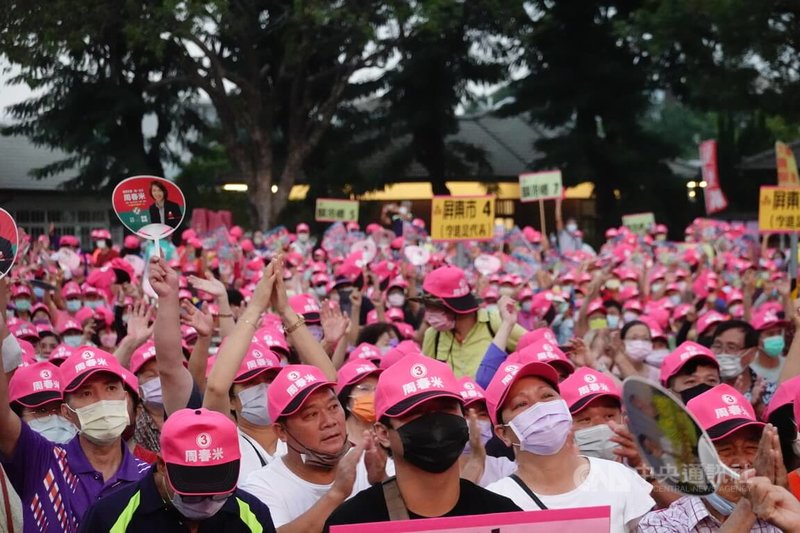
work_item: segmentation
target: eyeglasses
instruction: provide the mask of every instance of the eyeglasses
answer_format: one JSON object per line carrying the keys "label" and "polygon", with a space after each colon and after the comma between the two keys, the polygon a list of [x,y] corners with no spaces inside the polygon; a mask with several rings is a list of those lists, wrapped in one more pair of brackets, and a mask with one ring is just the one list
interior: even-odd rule
{"label": "eyeglasses", "polygon": [[235,491],[232,491],[228,493],[213,495],[193,496],[179,495],[182,501],[187,504],[196,504],[205,501],[209,500],[213,501],[218,502],[226,500],[233,495]]}
{"label": "eyeglasses", "polygon": [[373,392],[376,390],[376,386],[371,384],[358,384],[353,387],[354,392],[355,391],[362,392]]}
{"label": "eyeglasses", "polygon": [[714,342],[711,346],[711,350],[716,354],[726,353],[729,354],[737,354],[744,350],[744,347],[737,344],[731,343]]}

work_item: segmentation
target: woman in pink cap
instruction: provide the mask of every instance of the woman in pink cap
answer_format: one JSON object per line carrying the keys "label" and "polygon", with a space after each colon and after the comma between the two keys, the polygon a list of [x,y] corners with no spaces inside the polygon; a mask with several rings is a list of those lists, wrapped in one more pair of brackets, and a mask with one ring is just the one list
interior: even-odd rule
{"label": "woman in pink cap", "polygon": [[611,506],[611,531],[622,531],[634,529],[639,519],[656,504],[650,496],[653,487],[631,470],[617,462],[579,455],[578,447],[572,438],[573,421],[568,405],[559,392],[558,375],[551,365],[537,361],[525,363],[507,363],[501,366],[487,389],[487,405],[498,437],[515,450],[518,467],[516,474],[489,485],[489,490],[508,497],[524,510],[563,509],[601,505]]}

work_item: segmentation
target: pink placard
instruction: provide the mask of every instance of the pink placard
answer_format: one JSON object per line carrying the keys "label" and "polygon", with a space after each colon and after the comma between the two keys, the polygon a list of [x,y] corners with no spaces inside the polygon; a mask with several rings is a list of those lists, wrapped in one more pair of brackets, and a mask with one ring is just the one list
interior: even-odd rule
{"label": "pink placard", "polygon": [[451,533],[554,533],[608,533],[610,529],[610,506],[605,506],[580,508],[536,511],[527,511],[441,518],[345,525],[330,527],[331,533],[436,533],[445,531]]}

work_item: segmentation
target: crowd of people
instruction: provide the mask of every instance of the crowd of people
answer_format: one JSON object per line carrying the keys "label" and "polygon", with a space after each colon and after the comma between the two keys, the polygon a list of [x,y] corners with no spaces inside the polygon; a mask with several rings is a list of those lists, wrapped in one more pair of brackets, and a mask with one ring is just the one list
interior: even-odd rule
{"label": "crowd of people", "polygon": [[[406,210],[384,210],[380,224],[335,223],[316,239],[306,224],[264,232],[221,227],[202,235],[188,228],[158,247],[131,234],[115,243],[108,228],[93,230],[90,243],[53,232],[33,239],[22,232],[16,264],[0,285],[2,355],[0,373],[0,530],[17,532],[180,531],[315,532],[350,524],[526,511],[609,507],[611,532],[800,531],[800,335],[800,309],[795,308],[787,250],[769,246],[741,225],[705,219],[693,221],[681,242],[670,241],[662,224],[640,235],[624,227],[609,229],[597,251],[586,245],[574,219],[548,237],[531,228],[498,229],[491,241],[432,243],[422,222]],[[630,432],[620,383],[633,375],[661,384],[682,402],[709,435],[723,464],[742,473],[740,481],[726,478],[711,496],[688,496],[676,492],[658,467],[643,460],[640,449],[658,457],[672,452]]]}

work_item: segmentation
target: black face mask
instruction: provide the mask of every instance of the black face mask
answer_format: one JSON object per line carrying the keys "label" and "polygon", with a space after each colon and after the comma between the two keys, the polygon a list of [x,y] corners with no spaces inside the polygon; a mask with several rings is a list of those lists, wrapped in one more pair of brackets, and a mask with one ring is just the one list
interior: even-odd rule
{"label": "black face mask", "polygon": [[681,391],[679,394],[685,406],[689,401],[703,393],[709,390],[714,387],[707,384],[703,383]]}
{"label": "black face mask", "polygon": [[440,412],[430,412],[408,423],[397,430],[402,442],[404,451],[403,456],[409,463],[425,471],[432,473],[440,473],[450,468],[457,461],[469,439],[469,430],[465,419],[458,415]]}

